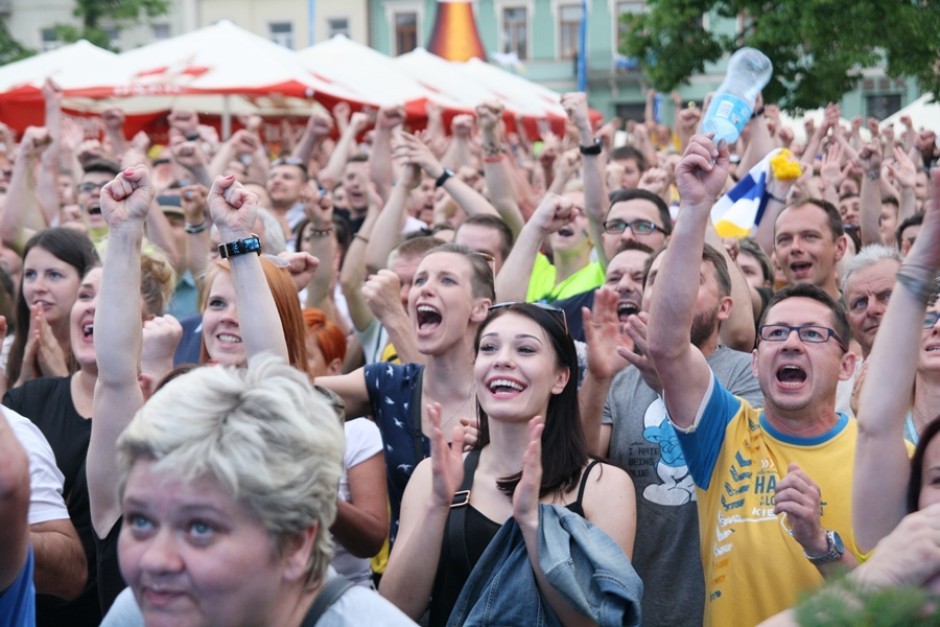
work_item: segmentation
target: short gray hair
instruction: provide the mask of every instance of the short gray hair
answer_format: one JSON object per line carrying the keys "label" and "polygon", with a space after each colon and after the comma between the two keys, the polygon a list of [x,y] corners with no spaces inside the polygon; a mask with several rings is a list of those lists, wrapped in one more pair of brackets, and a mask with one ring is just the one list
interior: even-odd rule
{"label": "short gray hair", "polygon": [[842,277],[840,287],[843,294],[845,293],[852,276],[856,273],[881,261],[888,260],[896,261],[900,265],[902,262],[902,257],[897,249],[879,244],[869,244],[861,249],[846,265],[844,276]]}
{"label": "short gray hair", "polygon": [[332,543],[329,530],[335,518],[338,485],[342,471],[345,443],[344,430],[326,399],[314,390],[305,374],[270,354],[253,357],[245,369],[217,366],[200,367],[171,381],[150,398],[118,439],[119,489],[122,497],[131,468],[140,460],[153,460],[156,471],[167,472],[188,481],[210,476],[236,501],[248,508],[261,521],[278,550],[282,550],[290,539],[317,524],[316,538],[306,571],[308,583],[321,580],[332,557]]}

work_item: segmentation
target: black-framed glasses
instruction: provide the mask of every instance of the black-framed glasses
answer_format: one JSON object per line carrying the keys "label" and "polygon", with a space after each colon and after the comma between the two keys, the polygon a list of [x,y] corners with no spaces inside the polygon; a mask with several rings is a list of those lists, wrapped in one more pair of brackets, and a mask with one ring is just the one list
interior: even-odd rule
{"label": "black-framed glasses", "polygon": [[566,334],[568,333],[568,327],[567,318],[565,310],[555,306],[546,303],[536,302],[507,301],[505,302],[497,303],[490,306],[489,313],[495,310],[529,306],[536,307],[545,311],[552,315],[563,327]]}
{"label": "black-framed glasses", "polygon": [[308,171],[307,165],[302,159],[295,157],[286,157],[284,158],[278,158],[271,163],[271,168],[286,165],[298,167],[307,175]]}
{"label": "black-framed glasses", "polygon": [[77,188],[79,192],[86,193],[94,193],[102,189],[106,183],[85,182],[80,184]]}
{"label": "black-framed glasses", "polygon": [[847,353],[847,347],[833,329],[820,325],[809,324],[797,326],[778,324],[768,324],[758,327],[759,338],[763,341],[782,342],[787,340],[792,332],[796,331],[800,340],[806,343],[825,343],[832,337],[843,351]]}
{"label": "black-framed glasses", "polygon": [[940,313],[933,311],[928,311],[925,315],[923,326],[924,329],[932,329],[936,325],[938,320],[940,320]]}
{"label": "black-framed glasses", "polygon": [[622,234],[628,227],[636,235],[648,235],[658,230],[665,233],[663,229],[650,220],[638,219],[630,222],[622,220],[609,220],[604,223],[604,229],[606,233],[617,235]]}

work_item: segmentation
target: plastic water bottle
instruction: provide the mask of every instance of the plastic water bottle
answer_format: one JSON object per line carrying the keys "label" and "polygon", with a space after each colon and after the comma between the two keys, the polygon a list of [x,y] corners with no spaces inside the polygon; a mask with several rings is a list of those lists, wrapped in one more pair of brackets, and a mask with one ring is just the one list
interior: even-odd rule
{"label": "plastic water bottle", "polygon": [[770,80],[773,70],[772,64],[769,58],[757,49],[745,47],[736,51],[730,58],[725,79],[711,100],[701,127],[703,133],[714,133],[714,141],[718,142],[723,140],[729,143],[735,142],[752,115],[757,96]]}

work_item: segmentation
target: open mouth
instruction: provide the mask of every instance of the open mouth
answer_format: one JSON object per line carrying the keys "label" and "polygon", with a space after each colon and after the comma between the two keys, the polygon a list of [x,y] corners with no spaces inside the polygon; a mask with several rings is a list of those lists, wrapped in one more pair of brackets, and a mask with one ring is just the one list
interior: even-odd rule
{"label": "open mouth", "polygon": [[86,324],[82,326],[83,338],[89,338],[93,336],[94,326],[93,324]]}
{"label": "open mouth", "polygon": [[558,231],[558,235],[565,237],[570,237],[574,235],[574,229],[569,226],[565,226]]}
{"label": "open mouth", "polygon": [[519,382],[508,378],[501,377],[492,379],[487,383],[487,388],[492,394],[498,398],[504,398],[513,396],[520,393],[526,389],[526,386]]}
{"label": "open mouth", "polygon": [[216,336],[220,343],[227,344],[242,344],[242,339],[236,335],[228,334],[220,334]]}
{"label": "open mouth", "polygon": [[790,265],[792,273],[797,276],[802,276],[808,273],[812,269],[812,264],[808,262],[797,262]]}
{"label": "open mouth", "polygon": [[100,205],[93,205],[88,208],[88,214],[91,215],[99,215],[101,214],[101,210]]}
{"label": "open mouth", "polygon": [[784,385],[799,385],[806,381],[807,375],[803,369],[797,366],[791,365],[786,365],[777,370],[776,375],[777,381]]}
{"label": "open mouth", "polygon": [[632,301],[626,300],[618,301],[617,310],[618,319],[622,322],[626,322],[630,316],[635,315],[640,311],[638,304]]}
{"label": "open mouth", "polygon": [[438,309],[429,305],[418,305],[416,309],[416,319],[418,330],[424,332],[430,331],[438,327],[442,321],[442,316]]}

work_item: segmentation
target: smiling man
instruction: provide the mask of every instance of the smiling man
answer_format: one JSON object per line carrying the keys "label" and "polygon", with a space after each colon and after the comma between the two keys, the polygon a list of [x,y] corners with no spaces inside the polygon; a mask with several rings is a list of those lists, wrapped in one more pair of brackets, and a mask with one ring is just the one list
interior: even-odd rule
{"label": "smiling man", "polygon": [[[681,199],[681,213],[657,278],[671,289],[656,291],[652,299],[648,340],[650,356],[663,386],[663,399],[696,488],[706,592],[704,623],[708,625],[753,625],[795,603],[801,591],[817,588],[830,564],[852,565],[851,490],[857,426],[835,410],[837,384],[852,375],[856,357],[845,348],[852,337],[845,314],[838,302],[816,285],[794,284],[775,294],[760,321],[758,343],[751,366],[764,398],[762,410],[725,390],[700,349],[688,341],[701,281],[698,272],[711,209],[728,178],[728,147],[719,148],[706,136],[695,136],[677,168],[677,185]],[[829,212],[811,201],[783,210],[777,225],[778,242],[792,254],[784,259],[806,284],[815,273],[828,278],[826,247],[833,248],[841,233],[825,222]]]}
{"label": "smiling man", "polygon": [[790,284],[809,283],[821,288],[831,297],[837,300],[841,297],[836,274],[836,264],[844,255],[846,248],[842,219],[838,210],[828,202],[816,199],[805,199],[793,203],[782,210],[776,218],[774,237],[774,249],[776,261]]}

